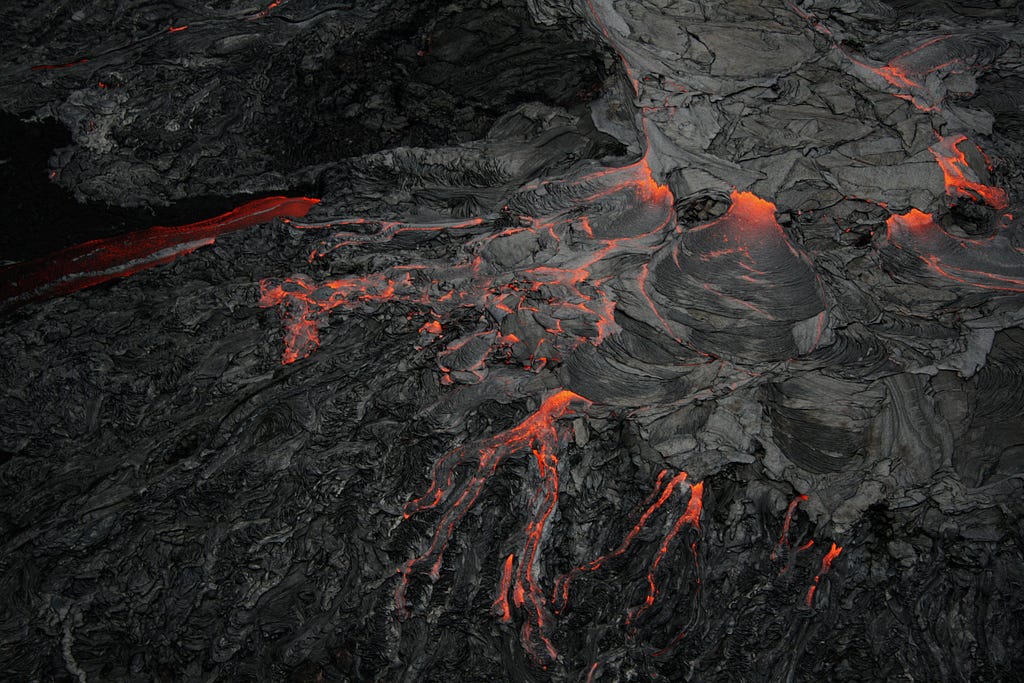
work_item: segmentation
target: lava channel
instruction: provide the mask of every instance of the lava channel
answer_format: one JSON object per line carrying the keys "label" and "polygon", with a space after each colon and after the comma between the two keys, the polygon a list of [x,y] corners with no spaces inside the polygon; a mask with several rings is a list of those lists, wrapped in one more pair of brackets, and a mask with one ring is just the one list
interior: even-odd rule
{"label": "lava channel", "polygon": [[95,240],[74,246],[41,258],[0,268],[0,310],[16,308],[26,303],[68,294],[118,278],[127,277],[143,270],[172,261],[199,248],[213,244],[220,236],[279,218],[304,216],[320,200],[308,198],[269,197],[251,201],[227,213],[195,223],[175,227],[157,226],[115,237]]}

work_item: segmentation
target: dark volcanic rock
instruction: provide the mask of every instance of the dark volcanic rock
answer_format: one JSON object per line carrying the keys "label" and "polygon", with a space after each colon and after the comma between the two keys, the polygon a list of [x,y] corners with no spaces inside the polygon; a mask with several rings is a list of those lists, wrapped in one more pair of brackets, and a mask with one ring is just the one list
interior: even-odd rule
{"label": "dark volcanic rock", "polygon": [[[8,4],[1,10],[5,127],[26,137],[9,142],[8,260],[84,237],[119,237],[0,268],[0,533],[0,674],[6,680],[151,681],[748,681],[1016,681],[1021,661],[1024,296],[1019,85],[1024,79],[1018,8],[1007,3],[554,1],[449,3],[232,2]],[[182,206],[181,227],[120,234],[141,224],[103,220],[114,204],[144,210],[190,198],[297,192],[316,195],[244,205],[234,215],[199,200]],[[44,157],[53,146],[54,183],[41,185]],[[20,213],[40,239],[16,239]]]}

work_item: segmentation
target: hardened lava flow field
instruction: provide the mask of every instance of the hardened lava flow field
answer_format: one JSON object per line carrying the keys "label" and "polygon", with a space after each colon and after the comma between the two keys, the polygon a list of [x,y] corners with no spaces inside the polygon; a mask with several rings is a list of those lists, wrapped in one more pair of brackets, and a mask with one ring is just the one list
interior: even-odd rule
{"label": "hardened lava flow field", "polygon": [[1011,681],[1020,667],[1024,442],[1024,237],[1022,214],[1024,35],[1016,3],[578,0],[336,3],[311,0],[182,4],[90,1],[68,4],[7,3],[0,17],[9,34],[0,68],[6,217],[0,248],[0,673],[12,680],[143,681]]}

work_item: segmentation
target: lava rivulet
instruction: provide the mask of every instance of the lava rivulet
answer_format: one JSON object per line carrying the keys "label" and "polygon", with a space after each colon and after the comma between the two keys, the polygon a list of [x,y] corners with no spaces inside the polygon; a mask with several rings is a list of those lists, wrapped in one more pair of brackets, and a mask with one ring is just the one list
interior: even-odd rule
{"label": "lava rivulet", "polygon": [[307,198],[268,197],[249,202],[225,214],[187,225],[171,227],[158,226],[121,236],[96,240],[74,246],[39,259],[0,268],[0,309],[19,306],[27,302],[71,293],[172,261],[201,247],[213,244],[219,236],[240,230],[281,217],[302,217],[320,200]]}
{"label": "lava rivulet", "polygon": [[843,549],[842,547],[832,543],[831,548],[822,559],[819,571],[814,577],[813,582],[808,591],[805,600],[806,607],[813,607],[814,596],[822,578],[830,571],[833,562],[839,556]]}
{"label": "lava rivulet", "polygon": [[792,500],[787,507],[784,517],[782,529],[778,540],[770,555],[770,560],[775,561],[781,553],[785,552],[787,559],[786,565],[780,570],[781,575],[787,573],[792,567],[798,553],[810,549],[814,544],[813,538],[798,547],[793,547],[790,537],[790,530],[795,512],[800,503],[808,500],[808,495],[802,494]]}
{"label": "lava rivulet", "polygon": [[[484,441],[456,448],[437,459],[432,471],[432,483],[425,494],[405,505],[405,517],[446,504],[427,551],[403,564],[398,570],[400,580],[395,596],[396,605],[401,614],[406,614],[406,595],[411,577],[424,566],[430,578],[436,581],[440,574],[444,552],[457,526],[476,502],[488,480],[506,458],[519,453],[532,454],[539,482],[530,501],[522,546],[517,556],[509,555],[505,560],[501,584],[501,594],[496,602],[504,620],[508,620],[507,594],[510,587],[514,605],[525,613],[521,640],[537,662],[552,662],[558,654],[546,631],[551,618],[544,592],[539,583],[542,544],[558,500],[559,486],[558,452],[568,438],[565,430],[559,428],[558,421],[573,410],[572,405],[586,406],[589,402],[570,391],[561,390],[548,397],[536,411],[518,425]],[[455,482],[454,470],[465,462],[476,462],[476,471],[462,483]]]}
{"label": "lava rivulet", "polygon": [[958,146],[968,141],[964,135],[940,137],[939,142],[930,149],[944,175],[947,194],[953,197],[960,197],[982,202],[998,210],[1004,209],[1009,205],[1006,191],[1000,188],[983,184],[977,178],[977,173],[970,166],[964,152]]}
{"label": "lava rivulet", "polygon": [[[687,479],[687,472],[678,472],[666,482],[665,477],[669,474],[669,470],[662,470],[657,477],[654,490],[648,499],[649,503],[637,522],[630,530],[617,548],[609,553],[577,567],[556,579],[553,600],[557,612],[564,610],[568,606],[570,582],[585,573],[597,571],[608,562],[624,554],[648,523],[653,515],[667,503],[674,493]],[[686,510],[679,519],[684,519],[699,529],[699,509],[703,488],[702,484],[691,486],[691,501]],[[662,546],[666,550],[671,537],[667,537]],[[659,562],[662,552],[659,547],[659,555],[655,562]],[[690,510],[690,506],[696,506],[696,512]],[[656,564],[650,569],[653,574]]]}
{"label": "lava rivulet", "polygon": [[[656,582],[656,574],[659,566],[668,553],[672,542],[685,525],[700,531],[700,519],[703,508],[703,482],[690,486],[690,499],[684,511],[677,517],[670,530],[660,544],[647,572],[646,577],[648,588],[643,604],[630,612],[626,623],[634,621],[645,611],[654,605],[656,599],[660,592]],[[696,542],[690,544],[696,562]]]}

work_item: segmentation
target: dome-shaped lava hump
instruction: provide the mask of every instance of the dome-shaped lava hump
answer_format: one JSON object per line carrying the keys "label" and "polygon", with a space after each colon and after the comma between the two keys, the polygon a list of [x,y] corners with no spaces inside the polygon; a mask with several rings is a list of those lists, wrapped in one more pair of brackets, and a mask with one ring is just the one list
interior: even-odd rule
{"label": "dome-shaped lava hump", "polygon": [[890,248],[882,251],[889,272],[898,274],[901,279],[918,281],[931,286],[974,288],[1024,294],[1024,253],[1015,248],[1003,231],[989,237],[980,239],[966,239],[948,233],[934,221],[933,216],[914,209],[905,214],[891,216],[887,222],[887,241]]}
{"label": "dome-shaped lava hump", "polygon": [[885,408],[887,394],[883,380],[868,382],[849,381],[822,374],[807,374],[762,387],[761,398],[776,444],[792,462],[811,473],[827,473],[844,471],[855,467],[862,462],[866,454],[881,447],[875,442],[883,432],[877,421]]}
{"label": "dome-shaped lava hump", "polygon": [[538,225],[549,227],[576,224],[588,239],[603,244],[614,244],[622,240],[630,240],[659,235],[667,228],[674,227],[673,195],[668,186],[660,183],[655,179],[646,157],[627,166],[599,170],[570,180],[532,184],[523,188],[509,200],[507,209],[514,214],[533,216]]}
{"label": "dome-shaped lava hump", "polygon": [[659,184],[654,178],[646,159],[640,162],[608,176],[610,187],[597,192],[586,198],[588,205],[588,215],[583,218],[583,224],[589,236],[601,241],[613,241],[623,238],[632,238],[658,233],[671,224],[674,218],[672,193],[667,186]]}
{"label": "dome-shaped lava hump", "polygon": [[796,249],[774,217],[775,205],[751,193],[733,191],[731,208],[721,217],[709,223],[683,232],[655,256],[645,290],[659,315],[675,336],[717,356],[740,362],[768,362],[786,360],[814,349],[820,340],[825,322],[825,305],[818,280],[808,257]]}

